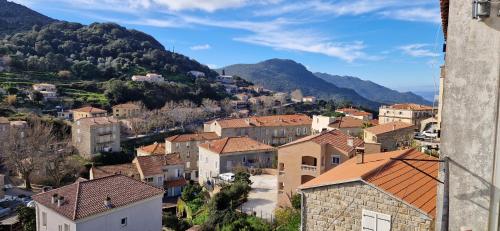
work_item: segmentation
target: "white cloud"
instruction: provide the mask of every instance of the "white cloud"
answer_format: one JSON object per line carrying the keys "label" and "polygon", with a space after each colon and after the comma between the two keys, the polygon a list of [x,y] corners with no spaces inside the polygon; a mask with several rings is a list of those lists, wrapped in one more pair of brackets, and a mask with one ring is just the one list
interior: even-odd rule
{"label": "white cloud", "polygon": [[411,44],[403,46],[397,48],[407,55],[414,57],[436,57],[440,56],[440,54],[432,51],[429,49],[430,45],[431,44]]}
{"label": "white cloud", "polygon": [[217,69],[219,66],[215,64],[204,64],[207,66],[211,69]]}
{"label": "white cloud", "polygon": [[439,9],[435,8],[411,8],[409,9],[402,9],[390,11],[384,11],[380,13],[380,14],[390,18],[406,21],[427,22],[435,23],[439,23],[441,22],[440,13]]}
{"label": "white cloud", "polygon": [[191,46],[190,49],[195,51],[200,50],[204,50],[211,49],[211,46],[208,44],[202,44],[204,45],[199,45]]}

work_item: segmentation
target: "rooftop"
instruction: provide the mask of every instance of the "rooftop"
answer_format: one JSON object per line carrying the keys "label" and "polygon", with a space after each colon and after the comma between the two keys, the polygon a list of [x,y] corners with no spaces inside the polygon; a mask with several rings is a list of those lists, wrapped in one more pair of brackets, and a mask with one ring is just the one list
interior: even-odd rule
{"label": "rooftop", "polygon": [[413,149],[389,152],[372,154],[365,155],[365,161],[361,164],[356,164],[356,158],[353,158],[313,179],[298,187],[303,190],[324,186],[333,185],[356,181],[361,181],[376,187],[393,196],[419,209],[432,217],[435,217],[436,207],[437,186],[438,162],[428,161],[406,161],[425,173],[423,173],[408,165],[401,161],[390,159],[394,158],[421,159],[434,160],[438,159],[428,155],[417,151]]}
{"label": "rooftop", "polygon": [[159,155],[167,153],[166,152],[165,145],[164,143],[160,143],[156,142],[150,145],[144,146],[137,148],[138,151],[140,151],[151,154],[155,154]]}
{"label": "rooftop", "polygon": [[[289,143],[281,146],[282,147],[287,147],[296,144],[309,141],[314,142],[318,144],[327,144],[332,146],[344,152],[348,153],[352,151],[357,147],[361,147],[364,146],[364,141],[356,137],[348,136],[350,135],[345,134],[339,130],[334,129],[330,131],[319,133],[321,134],[312,135],[305,137]],[[353,146],[348,146],[348,142],[349,138],[353,140]]]}
{"label": "rooftop", "polygon": [[445,41],[446,41],[447,37],[448,20],[449,8],[449,0],[440,0],[441,13],[442,25],[443,32]]}
{"label": "rooftop", "polygon": [[108,112],[102,109],[88,106],[87,107],[77,108],[79,109],[75,109],[71,110],[74,112],[78,112],[95,113],[104,113]]}
{"label": "rooftop", "polygon": [[112,117],[89,117],[85,118],[81,118],[76,121],[80,125],[89,125],[87,126],[96,125],[101,125],[118,123],[118,120],[117,120]]}
{"label": "rooftop", "polygon": [[132,103],[126,103],[122,104],[119,104],[112,107],[114,109],[139,109],[141,108],[137,105]]}
{"label": "rooftop", "polygon": [[93,166],[91,169],[92,174],[94,179],[100,178],[113,175],[119,174],[127,176],[135,179],[140,180],[140,176],[138,171],[136,165],[132,163],[128,163],[126,164],[109,165],[103,166]]}
{"label": "rooftop", "polygon": [[5,117],[0,117],[0,124],[10,124],[9,120]]}
{"label": "rooftop", "polygon": [[413,125],[411,124],[398,121],[394,121],[389,123],[381,124],[371,127],[365,129],[365,131],[372,133],[376,135],[394,131],[396,130],[413,127]]}
{"label": "rooftop", "polygon": [[138,171],[141,172],[145,176],[147,176],[163,174],[163,167],[171,165],[183,165],[184,163],[180,157],[179,153],[172,153],[170,154],[157,155],[141,156],[137,156],[133,163],[137,163]]}
{"label": "rooftop", "polygon": [[220,138],[218,136],[215,132],[202,132],[204,133],[200,133],[184,134],[171,136],[167,138],[166,137],[166,141],[173,142],[178,142],[197,141],[212,140]]}
{"label": "rooftop", "polygon": [[234,119],[230,119],[216,120],[217,124],[218,122],[222,128],[229,128],[252,127],[262,127],[285,126],[311,125],[312,120],[309,116],[302,114],[295,114],[293,115],[284,115],[262,116],[258,116],[247,118]]}
{"label": "rooftop", "polygon": [[329,127],[334,128],[360,128],[362,127],[364,122],[363,120],[346,116],[348,117],[342,117],[333,122],[329,124]]}
{"label": "rooftop", "polygon": [[219,154],[235,153],[239,152],[266,151],[271,151],[275,149],[273,147],[259,142],[247,137],[228,137],[220,139],[201,144],[198,146]]}
{"label": "rooftop", "polygon": [[417,104],[409,103],[405,103],[407,104],[396,104],[388,106],[385,107],[387,108],[403,110],[421,111],[432,110],[433,108],[429,106]]}
{"label": "rooftop", "polygon": [[[56,189],[34,195],[33,198],[36,202],[49,208],[63,216],[73,220],[77,220],[102,213],[117,208],[158,196],[162,196],[164,192],[163,190],[123,175],[113,175],[97,179],[86,181],[78,181],[72,184]],[[51,201],[54,194],[64,197],[64,203],[60,206]],[[111,208],[105,206],[104,202],[108,196],[111,200]]]}

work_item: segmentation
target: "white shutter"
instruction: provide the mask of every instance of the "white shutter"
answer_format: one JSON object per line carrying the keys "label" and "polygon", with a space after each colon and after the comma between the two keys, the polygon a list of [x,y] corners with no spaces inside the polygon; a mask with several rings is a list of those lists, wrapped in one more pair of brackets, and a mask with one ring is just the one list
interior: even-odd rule
{"label": "white shutter", "polygon": [[362,213],[362,231],[390,231],[391,229],[391,216],[386,214],[379,213],[367,210],[363,210]]}

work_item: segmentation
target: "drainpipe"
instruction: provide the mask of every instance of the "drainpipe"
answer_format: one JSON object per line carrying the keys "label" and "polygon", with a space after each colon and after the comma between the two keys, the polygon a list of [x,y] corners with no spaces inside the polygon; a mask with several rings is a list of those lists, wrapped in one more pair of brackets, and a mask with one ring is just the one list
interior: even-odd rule
{"label": "drainpipe", "polygon": [[303,191],[300,191],[301,199],[301,210],[300,212],[301,216],[300,231],[304,231],[305,230],[304,223],[305,219],[304,214],[305,216],[304,203],[305,199]]}

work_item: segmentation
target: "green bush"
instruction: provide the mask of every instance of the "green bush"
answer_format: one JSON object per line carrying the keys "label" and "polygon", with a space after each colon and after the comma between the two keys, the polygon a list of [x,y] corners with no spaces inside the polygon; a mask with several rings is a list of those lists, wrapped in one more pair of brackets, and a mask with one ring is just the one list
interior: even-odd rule
{"label": "green bush", "polygon": [[294,194],[291,199],[291,203],[293,207],[294,208],[296,209],[300,209],[301,207],[301,195],[299,194]]}
{"label": "green bush", "polygon": [[134,156],[123,152],[101,152],[96,156],[92,158],[92,162],[93,161],[95,165],[109,165],[122,164],[129,163],[133,160]]}
{"label": "green bush", "polygon": [[23,231],[35,231],[36,229],[36,217],[35,208],[27,207],[23,205],[20,205],[16,210],[18,217],[20,223]]}
{"label": "green bush", "polygon": [[191,227],[191,225],[187,222],[181,219],[178,219],[177,216],[174,215],[170,213],[166,213],[165,215],[164,213],[162,220],[163,226],[178,231],[183,231]]}
{"label": "green bush", "polygon": [[281,231],[295,231],[299,230],[299,228],[301,221],[300,210],[295,209],[291,208],[280,208],[275,211],[276,223],[276,230]]}

